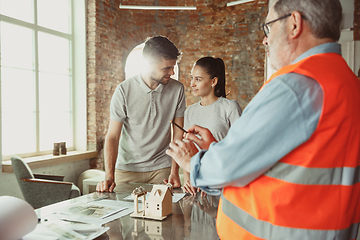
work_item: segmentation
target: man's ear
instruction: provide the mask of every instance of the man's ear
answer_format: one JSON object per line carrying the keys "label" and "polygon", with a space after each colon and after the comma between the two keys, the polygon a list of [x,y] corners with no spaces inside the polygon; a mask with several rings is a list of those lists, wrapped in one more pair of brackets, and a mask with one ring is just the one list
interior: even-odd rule
{"label": "man's ear", "polygon": [[290,21],[289,21],[291,25],[290,26],[290,37],[294,39],[298,37],[300,37],[299,36],[303,30],[303,17],[302,17],[300,12],[296,11],[293,11],[290,17]]}

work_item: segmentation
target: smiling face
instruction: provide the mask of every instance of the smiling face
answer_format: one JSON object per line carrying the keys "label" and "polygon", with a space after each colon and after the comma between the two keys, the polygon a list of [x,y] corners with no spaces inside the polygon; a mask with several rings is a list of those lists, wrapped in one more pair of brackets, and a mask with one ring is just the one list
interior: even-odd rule
{"label": "smiling face", "polygon": [[151,80],[165,85],[169,82],[171,75],[174,75],[174,67],[176,63],[176,59],[166,59],[162,56],[159,60],[153,61],[150,65],[150,69],[149,73]]}
{"label": "smiling face", "polygon": [[217,82],[217,78],[211,78],[209,74],[201,67],[197,65],[195,65],[191,73],[191,80],[190,87],[191,87],[193,91],[193,95],[196,96],[204,97],[208,96],[212,94],[215,95],[214,92],[214,88]]}

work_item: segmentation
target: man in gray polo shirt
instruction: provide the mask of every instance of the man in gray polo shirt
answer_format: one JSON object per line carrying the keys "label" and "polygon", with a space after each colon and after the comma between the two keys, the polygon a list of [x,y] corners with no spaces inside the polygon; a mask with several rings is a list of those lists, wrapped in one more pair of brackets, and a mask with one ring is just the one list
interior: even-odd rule
{"label": "man in gray polo shirt", "polygon": [[[101,192],[106,191],[112,192],[117,184],[128,182],[137,182],[159,184],[166,178],[175,187],[181,187],[178,171],[180,167],[165,152],[171,140],[171,130],[170,119],[182,127],[185,107],[184,85],[169,77],[174,74],[174,67],[180,55],[179,51],[173,43],[165,37],[157,36],[148,39],[143,50],[143,55],[148,64],[140,75],[127,79],[118,85],[113,95],[110,107],[110,120],[108,132],[105,139],[105,167],[106,173],[105,180],[98,184],[96,190]],[[173,131],[173,139],[182,139],[183,132],[175,127]]]}

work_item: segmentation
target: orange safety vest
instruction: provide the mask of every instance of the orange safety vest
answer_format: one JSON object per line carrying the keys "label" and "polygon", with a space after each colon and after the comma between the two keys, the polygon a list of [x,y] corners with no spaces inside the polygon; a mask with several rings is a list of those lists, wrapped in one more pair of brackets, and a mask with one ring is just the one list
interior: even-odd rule
{"label": "orange safety vest", "polygon": [[299,62],[282,68],[273,75],[267,83],[277,76],[292,72],[298,73],[314,79],[320,84],[324,94],[322,110],[317,128],[309,139],[281,159],[268,171],[244,187],[225,187],[220,200],[217,221],[217,231],[221,239],[242,239],[246,240],[259,239],[319,239],[324,240],[331,239],[356,239],[357,232],[360,220],[360,88],[360,82],[349,68],[344,60],[339,54],[331,53],[313,55]]}

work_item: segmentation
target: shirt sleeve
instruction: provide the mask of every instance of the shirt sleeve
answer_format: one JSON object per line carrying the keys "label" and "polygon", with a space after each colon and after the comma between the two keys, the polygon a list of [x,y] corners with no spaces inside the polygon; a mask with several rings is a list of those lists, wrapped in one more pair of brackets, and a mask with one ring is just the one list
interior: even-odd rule
{"label": "shirt sleeve", "polygon": [[230,122],[230,126],[241,116],[242,112],[242,110],[240,106],[237,101],[232,101],[231,107],[231,111],[228,118]]}
{"label": "shirt sleeve", "polygon": [[186,108],[185,97],[185,93],[183,84],[181,84],[181,88],[179,94],[177,107],[175,115],[175,118],[184,117],[184,113]]}
{"label": "shirt sleeve", "polygon": [[110,118],[118,122],[124,122],[127,116],[126,105],[126,101],[123,92],[122,88],[118,85],[113,94],[110,105]]}
{"label": "shirt sleeve", "polygon": [[189,108],[187,108],[184,113],[184,128],[186,131],[189,127],[189,121],[188,117],[189,113]]}
{"label": "shirt sleeve", "polygon": [[215,195],[220,193],[220,189],[227,186],[243,187],[264,173],[280,160],[284,156],[308,139],[315,130],[321,113],[323,97],[323,93],[319,84],[313,79],[294,73],[289,73],[275,78],[262,89],[246,107],[242,115],[231,127],[226,137],[220,142],[211,144],[208,150],[202,150],[191,159],[191,172],[190,176],[191,184],[195,187],[199,187],[206,192]]}

